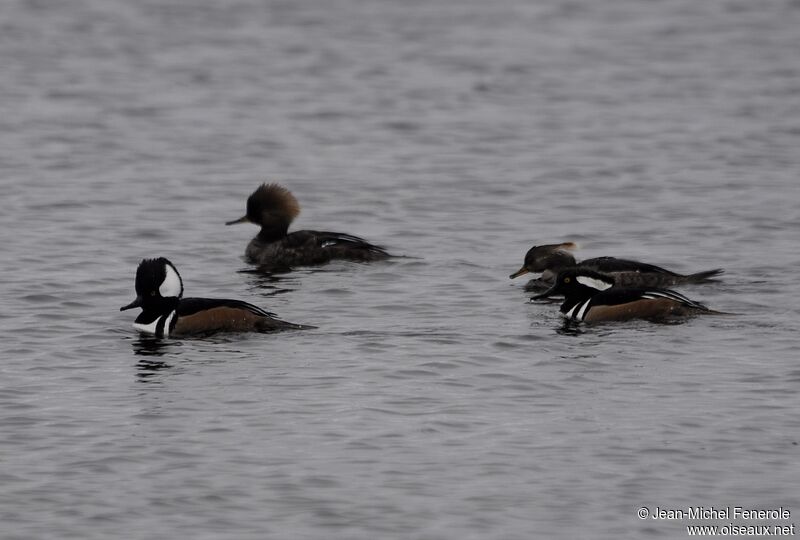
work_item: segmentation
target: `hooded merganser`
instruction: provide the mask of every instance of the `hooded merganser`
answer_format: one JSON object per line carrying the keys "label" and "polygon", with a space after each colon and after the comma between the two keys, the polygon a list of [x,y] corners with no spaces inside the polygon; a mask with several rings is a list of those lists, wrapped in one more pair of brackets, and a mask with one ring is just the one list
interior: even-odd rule
{"label": "hooded merganser", "polygon": [[340,259],[364,262],[387,259],[390,255],[381,247],[369,243],[364,239],[351,235],[333,232],[305,230],[288,233],[288,228],[300,211],[299,203],[289,190],[277,184],[263,184],[248,197],[246,215],[225,225],[248,222],[262,226],[260,232],[248,244],[245,254],[247,261],[256,264],[275,267],[287,267],[322,264],[334,259]]}
{"label": "hooded merganser", "polygon": [[646,287],[614,287],[614,279],[604,274],[588,270],[574,268],[558,273],[553,286],[547,291],[531,298],[531,300],[548,298],[554,295],[564,295],[565,300],[559,309],[568,320],[592,322],[609,321],[622,321],[634,319],[643,319],[658,320],[702,314],[721,314],[672,290]]}
{"label": "hooded merganser", "polygon": [[164,257],[153,259],[143,259],[137,269],[135,282],[136,298],[133,302],[120,308],[121,311],[139,307],[143,310],[132,325],[139,331],[161,337],[185,335],[208,334],[221,331],[236,332],[256,331],[265,332],[277,330],[311,328],[276,319],[275,315],[249,303],[237,300],[197,298],[182,298],[183,290],[182,280],[177,270],[171,262]]}
{"label": "hooded merganser", "polygon": [[577,262],[573,255],[567,251],[577,248],[576,244],[568,242],[560,244],[534,246],[526,254],[523,266],[516,272],[510,275],[512,279],[530,272],[542,272],[540,278],[529,281],[525,288],[527,290],[541,290],[542,286],[551,285],[556,275],[561,271],[571,267],[599,272],[613,278],[615,286],[630,287],[664,287],[682,284],[706,282],[723,273],[722,268],[685,275],[679,274],[655,265],[612,257],[599,257]]}

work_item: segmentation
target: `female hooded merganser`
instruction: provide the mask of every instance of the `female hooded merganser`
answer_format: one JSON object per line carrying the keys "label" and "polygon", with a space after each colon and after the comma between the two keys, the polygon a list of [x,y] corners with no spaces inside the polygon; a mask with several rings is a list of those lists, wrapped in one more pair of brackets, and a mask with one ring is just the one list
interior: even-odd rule
{"label": "female hooded merganser", "polygon": [[322,264],[334,259],[340,259],[364,262],[387,259],[390,255],[382,248],[371,244],[359,237],[341,233],[305,230],[288,233],[288,228],[300,211],[299,203],[289,190],[277,184],[263,184],[247,198],[247,214],[241,218],[225,223],[229,225],[245,222],[250,222],[261,226],[260,232],[248,244],[245,254],[248,261],[255,264],[283,268],[297,266]]}
{"label": "female hooded merganser", "polygon": [[573,243],[568,243],[534,246],[526,254],[523,266],[516,272],[510,275],[512,279],[530,272],[542,272],[541,278],[529,281],[526,285],[525,290],[541,290],[542,285],[546,286],[552,284],[555,276],[561,271],[572,267],[599,272],[613,278],[615,286],[630,287],[664,287],[682,284],[706,282],[724,272],[721,268],[687,275],[679,274],[655,265],[612,257],[600,257],[577,262],[573,255],[567,251],[578,247]]}
{"label": "female hooded merganser", "polygon": [[277,319],[273,313],[269,313],[254,305],[239,300],[196,298],[182,298],[183,290],[182,279],[173,264],[165,258],[143,259],[137,269],[135,282],[136,298],[133,302],[120,308],[121,311],[139,307],[144,311],[136,318],[133,326],[138,330],[161,337],[186,335],[207,334],[221,331],[234,332],[256,331],[261,332],[289,329],[310,328]]}
{"label": "female hooded merganser", "polygon": [[671,290],[658,288],[638,287],[615,287],[613,279],[606,275],[588,270],[572,268],[559,273],[553,286],[547,291],[531,298],[533,300],[547,298],[556,295],[564,295],[565,300],[559,309],[568,320],[592,322],[609,321],[622,321],[634,319],[643,319],[658,320],[702,314],[722,314]]}

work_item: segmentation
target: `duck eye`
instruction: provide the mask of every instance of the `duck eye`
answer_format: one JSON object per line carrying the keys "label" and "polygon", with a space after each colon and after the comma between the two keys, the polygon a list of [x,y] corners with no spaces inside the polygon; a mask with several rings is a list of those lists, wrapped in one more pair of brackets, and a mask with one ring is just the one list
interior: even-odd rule
{"label": "duck eye", "polygon": [[571,282],[571,278],[569,277],[565,277],[563,280],[564,284],[569,283]]}
{"label": "duck eye", "polygon": [[156,295],[156,291],[154,289],[152,292],[151,290],[150,296],[152,297]]}

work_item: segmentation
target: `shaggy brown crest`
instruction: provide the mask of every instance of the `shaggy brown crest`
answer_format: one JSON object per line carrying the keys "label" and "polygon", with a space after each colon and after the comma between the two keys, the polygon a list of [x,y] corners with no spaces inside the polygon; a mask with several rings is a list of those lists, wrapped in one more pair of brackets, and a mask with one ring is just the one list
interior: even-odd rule
{"label": "shaggy brown crest", "polygon": [[382,247],[371,244],[359,237],[343,233],[314,230],[307,230],[288,232],[290,225],[300,212],[300,206],[297,200],[289,190],[277,184],[265,184],[258,187],[247,199],[247,213],[243,218],[225,223],[229,225],[246,222],[254,223],[261,227],[260,231],[250,242],[245,251],[245,258],[253,263],[272,268],[287,268],[303,265],[322,264],[334,259],[352,260],[365,262],[385,259],[390,256]]}
{"label": "shaggy brown crest", "polygon": [[300,206],[298,201],[290,191],[281,185],[264,183],[251,194],[247,202],[247,214],[251,221],[259,224],[262,214],[266,213],[277,214],[282,214],[291,221],[295,219],[300,212]]}
{"label": "shaggy brown crest", "polygon": [[226,225],[248,222],[260,225],[262,229],[260,235],[266,239],[277,238],[286,236],[290,224],[300,212],[300,206],[297,200],[289,190],[277,184],[265,184],[258,187],[247,199],[247,213],[239,219],[227,222]]}

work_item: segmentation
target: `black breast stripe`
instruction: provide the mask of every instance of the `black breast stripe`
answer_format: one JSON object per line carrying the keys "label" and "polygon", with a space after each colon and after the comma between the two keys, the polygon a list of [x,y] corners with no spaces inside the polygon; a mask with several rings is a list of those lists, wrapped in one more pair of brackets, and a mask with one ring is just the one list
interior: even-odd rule
{"label": "black breast stripe", "polygon": [[167,320],[169,318],[169,314],[160,317],[157,322],[155,335],[160,338],[164,336],[164,327]]}

